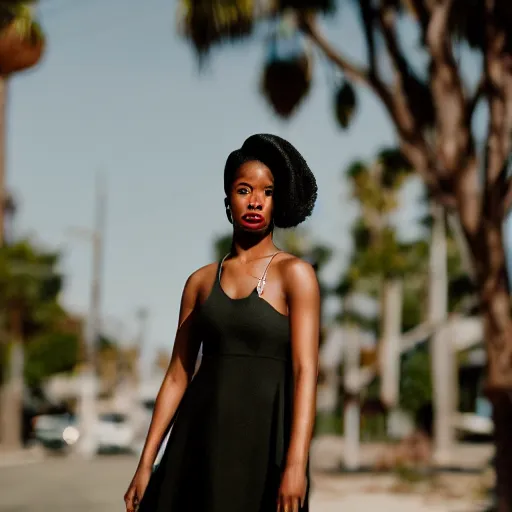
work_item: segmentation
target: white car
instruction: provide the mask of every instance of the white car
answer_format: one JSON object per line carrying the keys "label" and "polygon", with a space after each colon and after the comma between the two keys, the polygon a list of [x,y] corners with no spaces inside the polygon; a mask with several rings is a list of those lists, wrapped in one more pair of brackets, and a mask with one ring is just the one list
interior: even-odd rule
{"label": "white car", "polygon": [[[61,415],[42,415],[34,418],[34,425],[35,439],[48,449],[63,450],[76,444],[80,438],[80,427],[75,416],[67,414]],[[99,416],[95,431],[95,435],[98,451],[131,451],[135,449],[135,430],[126,415],[118,413],[106,413]]]}
{"label": "white car", "polygon": [[101,414],[97,425],[96,436],[99,450],[111,450],[130,451],[134,449],[135,435],[135,430],[132,425],[129,418],[125,414],[117,413]]}

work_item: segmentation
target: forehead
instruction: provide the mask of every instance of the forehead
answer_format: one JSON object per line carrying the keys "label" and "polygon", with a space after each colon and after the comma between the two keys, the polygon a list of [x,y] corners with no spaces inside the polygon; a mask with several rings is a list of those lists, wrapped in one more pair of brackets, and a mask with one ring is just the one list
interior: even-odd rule
{"label": "forehead", "polygon": [[265,182],[269,184],[274,184],[274,179],[273,174],[267,166],[261,162],[257,161],[248,161],[241,165],[237,170],[235,174],[235,182],[243,181],[252,182]]}

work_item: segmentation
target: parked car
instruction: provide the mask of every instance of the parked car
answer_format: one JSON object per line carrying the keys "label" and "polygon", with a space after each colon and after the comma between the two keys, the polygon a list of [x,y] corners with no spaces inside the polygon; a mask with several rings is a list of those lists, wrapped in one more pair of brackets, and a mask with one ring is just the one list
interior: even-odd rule
{"label": "parked car", "polygon": [[79,432],[76,423],[76,419],[74,415],[65,413],[63,414],[46,414],[33,417],[33,428],[35,440],[43,445],[46,449],[61,451],[75,444],[79,438]]}
{"label": "parked car", "polygon": [[[34,438],[47,449],[61,451],[73,446],[80,440],[80,428],[76,416],[69,414],[59,414],[57,415],[41,415],[34,418]],[[130,451],[134,450],[135,435],[134,430],[127,416],[119,413],[106,413],[99,416],[95,432],[99,452]]]}
{"label": "parked car", "polygon": [[119,413],[108,413],[100,415],[96,433],[99,451],[131,451],[134,449],[135,437],[135,430],[127,415]]}

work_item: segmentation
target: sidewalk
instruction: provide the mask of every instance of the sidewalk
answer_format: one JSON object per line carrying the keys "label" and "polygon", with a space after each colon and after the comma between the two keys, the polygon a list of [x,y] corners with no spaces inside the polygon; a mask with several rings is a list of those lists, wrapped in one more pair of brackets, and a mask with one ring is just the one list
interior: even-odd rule
{"label": "sidewalk", "polygon": [[[323,436],[314,439],[312,444],[311,453],[312,465],[315,469],[324,471],[337,470],[343,466],[344,440],[342,437],[334,436]],[[451,466],[466,471],[479,471],[488,466],[491,459],[494,453],[494,447],[490,444],[457,443],[454,447],[453,452],[453,460]],[[360,449],[360,458],[361,466],[366,468],[370,467],[374,467],[376,462],[389,447],[389,444],[383,443],[362,443]]]}
{"label": "sidewalk", "polygon": [[[0,512],[124,512],[123,495],[137,463],[136,457],[126,456],[106,456],[87,461],[74,458],[49,457],[42,463],[0,468]],[[461,482],[466,493],[466,500],[455,497],[447,497],[445,493],[417,492],[413,494],[396,486],[397,477],[366,475],[361,476],[330,474],[314,472],[310,512],[479,512],[478,502],[471,500],[472,484],[467,480]]]}
{"label": "sidewalk", "polygon": [[31,448],[26,449],[12,450],[14,451],[8,450],[0,449],[0,468],[16,467],[34,463],[41,462],[45,459],[45,454],[42,448],[36,446]]}

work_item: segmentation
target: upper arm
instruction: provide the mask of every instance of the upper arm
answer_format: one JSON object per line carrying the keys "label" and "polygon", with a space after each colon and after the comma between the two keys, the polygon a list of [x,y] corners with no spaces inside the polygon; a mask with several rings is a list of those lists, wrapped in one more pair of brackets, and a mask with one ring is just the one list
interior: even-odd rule
{"label": "upper arm", "polygon": [[201,285],[201,275],[199,271],[191,275],[188,279],[184,287],[182,295],[179,316],[178,325],[169,368],[167,374],[175,380],[185,379],[189,380],[193,374],[194,369],[201,341],[201,335],[197,320],[197,311],[199,303],[198,299]]}
{"label": "upper arm", "polygon": [[320,329],[320,291],[315,271],[311,265],[299,259],[295,259],[288,264],[285,272],[285,278],[289,315],[293,364],[295,371],[300,371],[301,369],[314,367],[315,372],[318,368],[318,353]]}

